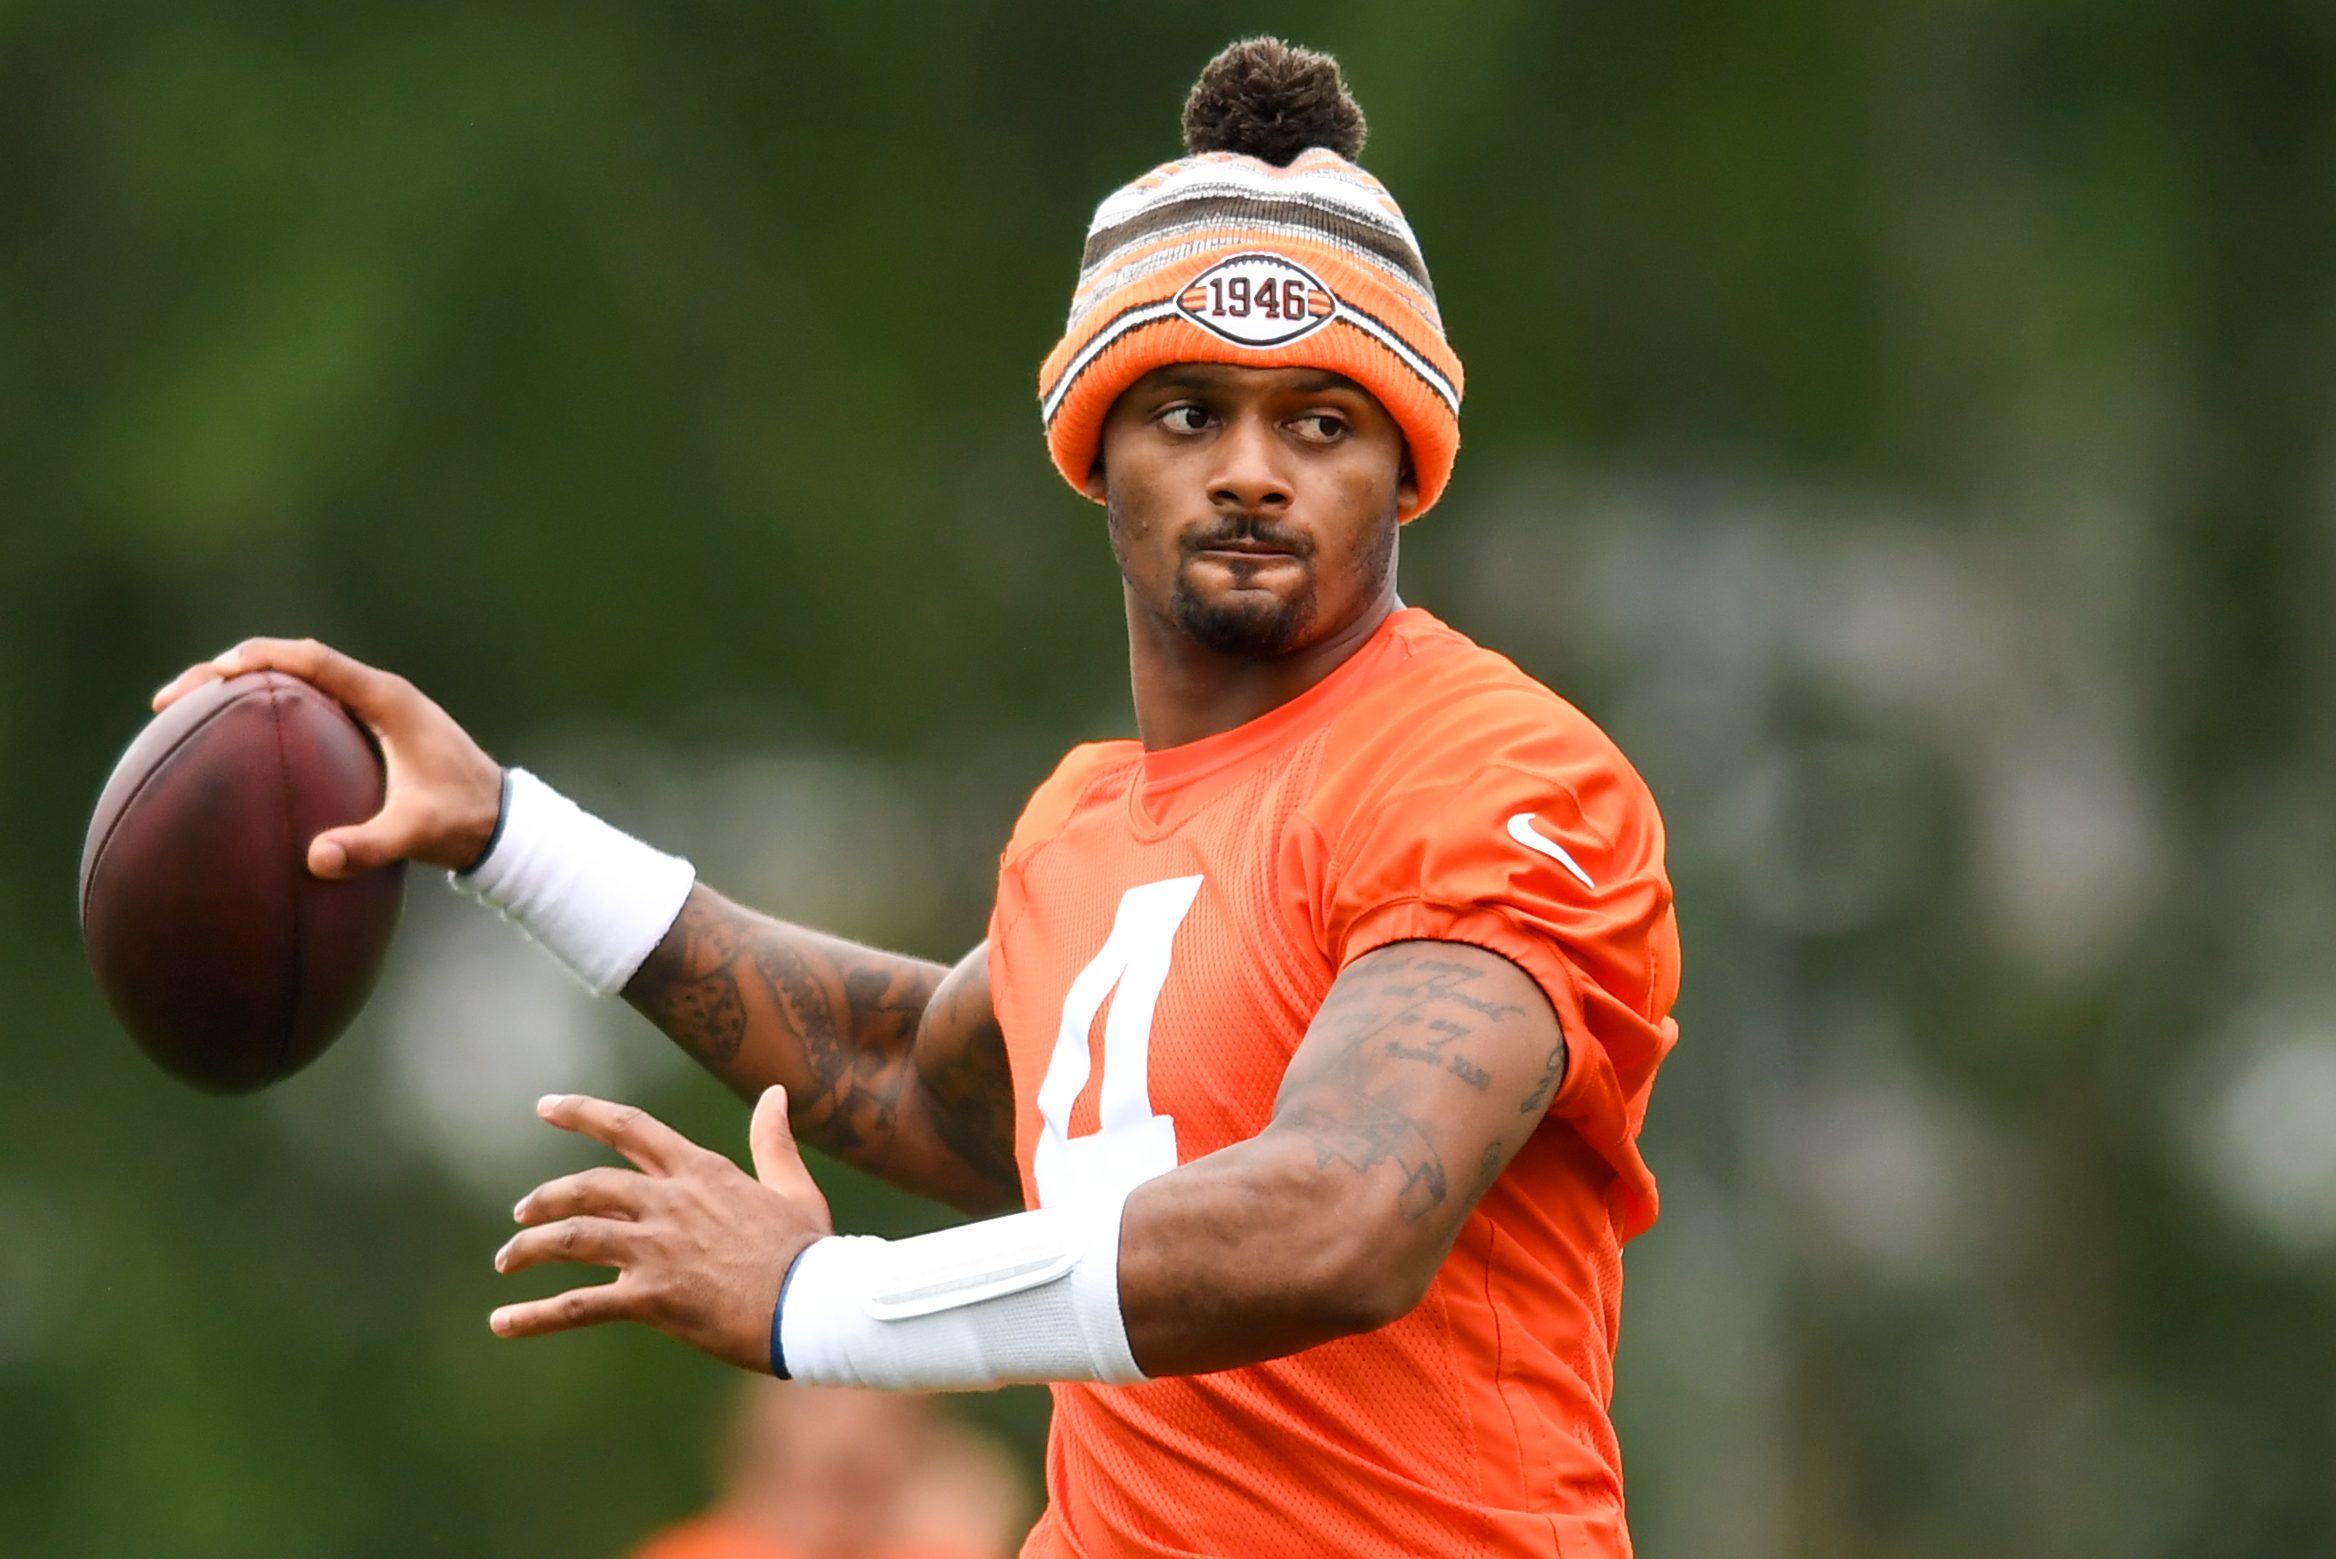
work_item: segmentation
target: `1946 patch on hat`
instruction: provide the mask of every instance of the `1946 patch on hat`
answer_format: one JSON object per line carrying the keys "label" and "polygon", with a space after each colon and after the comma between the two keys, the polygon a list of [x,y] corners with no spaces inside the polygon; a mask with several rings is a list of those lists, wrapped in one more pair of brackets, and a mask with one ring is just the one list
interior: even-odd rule
{"label": "1946 patch on hat", "polygon": [[1117,398],[1148,371],[1181,361],[1308,368],[1342,375],[1373,395],[1403,431],[1418,495],[1397,512],[1406,521],[1433,504],[1447,481],[1457,448],[1463,372],[1446,338],[1416,237],[1384,186],[1329,145],[1313,145],[1280,162],[1230,150],[1200,150],[1154,169],[1102,200],[1090,224],[1065,330],[1038,372],[1040,412],[1054,464],[1071,486],[1091,498],[1104,421]]}
{"label": "1946 patch on hat", "polygon": [[1177,297],[1178,311],[1213,333],[1236,344],[1263,349],[1289,344],[1320,328],[1335,316],[1339,303],[1330,289],[1309,271],[1285,257],[1265,252],[1234,255],[1200,273]]}

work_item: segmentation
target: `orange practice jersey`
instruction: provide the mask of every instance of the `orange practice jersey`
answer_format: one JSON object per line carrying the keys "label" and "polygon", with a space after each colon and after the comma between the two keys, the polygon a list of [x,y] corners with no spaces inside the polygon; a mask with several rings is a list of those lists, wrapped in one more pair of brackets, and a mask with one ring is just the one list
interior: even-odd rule
{"label": "orange practice jersey", "polygon": [[1619,1453],[1608,1415],[1621,1283],[1619,1246],[1655,1218],[1655,1184],[1635,1145],[1653,1075],[1672,1044],[1679,957],[1659,816],[1644,785],[1611,742],[1567,702],[1422,610],[1402,609],[1331,676],[1288,704],[1219,736],[1149,754],[1129,740],[1077,747],[1029,801],[1004,856],[987,958],[1015,1082],[1017,1151],[1032,1206],[1070,1203],[1100,1185],[1118,1189],[1260,1133],[1286,1067],[1340,968],[1376,947],[1417,938],[1476,944],[1520,964],[1548,994],[1568,1040],[1567,1070],[1544,1124],[1472,1212],[1422,1304],[1395,1324],[1255,1366],[1128,1387],[1055,1386],[1045,1511],[1023,1556],[1627,1556]]}

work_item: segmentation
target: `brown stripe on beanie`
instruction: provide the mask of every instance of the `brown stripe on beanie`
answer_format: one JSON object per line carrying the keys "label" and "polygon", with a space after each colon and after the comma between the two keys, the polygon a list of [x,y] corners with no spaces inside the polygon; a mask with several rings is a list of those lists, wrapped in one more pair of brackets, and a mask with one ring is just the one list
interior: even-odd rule
{"label": "brown stripe on beanie", "polygon": [[1295,192],[1266,194],[1242,191],[1233,186],[1218,186],[1150,205],[1129,219],[1091,234],[1081,257],[1082,275],[1095,270],[1114,252],[1181,226],[1223,222],[1234,226],[1248,221],[1282,223],[1370,253],[1400,270],[1432,298],[1434,294],[1423,259],[1391,224]]}

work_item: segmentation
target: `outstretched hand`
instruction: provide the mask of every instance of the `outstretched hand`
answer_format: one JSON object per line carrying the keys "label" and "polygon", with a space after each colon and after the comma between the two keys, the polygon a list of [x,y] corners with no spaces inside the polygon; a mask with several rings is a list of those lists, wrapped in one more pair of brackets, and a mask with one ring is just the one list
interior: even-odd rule
{"label": "outstretched hand", "polygon": [[179,674],[155,693],[151,707],[160,711],[213,679],[271,670],[303,679],[342,704],[371,730],[383,753],[387,779],[383,808],[372,819],[320,833],[308,845],[307,862],[312,875],[333,879],[409,858],[460,870],[476,864],[493,836],[501,802],[501,769],[449,714],[403,677],[369,666],[314,640],[253,638]]}
{"label": "outstretched hand", "polygon": [[520,1200],[513,1215],[525,1227],[496,1253],[495,1267],[506,1275],[551,1261],[615,1267],[616,1280],[497,1308],[489,1324],[502,1337],[543,1335],[614,1320],[640,1321],[742,1369],[769,1370],[770,1329],[784,1274],[797,1252],[833,1230],[828,1205],[801,1160],[789,1127],[784,1089],[772,1087],[758,1101],[749,1131],[755,1177],[638,1109],[580,1095],[548,1096],[537,1105],[543,1120],[614,1147],[638,1168],[595,1167],[545,1183]]}

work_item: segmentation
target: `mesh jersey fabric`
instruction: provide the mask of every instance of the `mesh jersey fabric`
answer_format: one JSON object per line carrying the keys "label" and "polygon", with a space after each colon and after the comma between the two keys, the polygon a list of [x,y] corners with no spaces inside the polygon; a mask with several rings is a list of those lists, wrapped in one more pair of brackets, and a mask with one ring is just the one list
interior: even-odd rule
{"label": "mesh jersey fabric", "polygon": [[[1522,966],[1550,997],[1568,1039],[1568,1068],[1543,1125],[1472,1212],[1422,1304],[1395,1324],[1251,1367],[1122,1387],[1056,1385],[1046,1471],[1049,1505],[1022,1552],[1026,1556],[1628,1555],[1619,1452],[1608,1416],[1621,1284],[1619,1246],[1655,1218],[1656,1186],[1635,1145],[1654,1072],[1673,1044],[1679,956],[1659,815],[1640,777],[1591,721],[1512,665],[1418,609],[1402,609],[1330,676],[1296,699],[1229,733],[1154,753],[1128,740],[1077,747],[1030,799],[1002,859],[987,962],[1015,1085],[1017,1153],[1031,1204],[1042,1201],[1040,1086],[1058,1047],[1087,1043],[1086,1081],[1064,1124],[1070,1139],[1098,1133],[1111,1083],[1108,1014],[1081,1032],[1063,1011],[1081,970],[1103,958],[1127,889],[1198,877],[1159,979],[1142,1079],[1149,1111],[1170,1119],[1179,1164],[1253,1136],[1265,1127],[1285,1068],[1340,967],[1380,945],[1419,938],[1479,944]],[[1550,850],[1523,843],[1511,826],[1530,827]]]}

